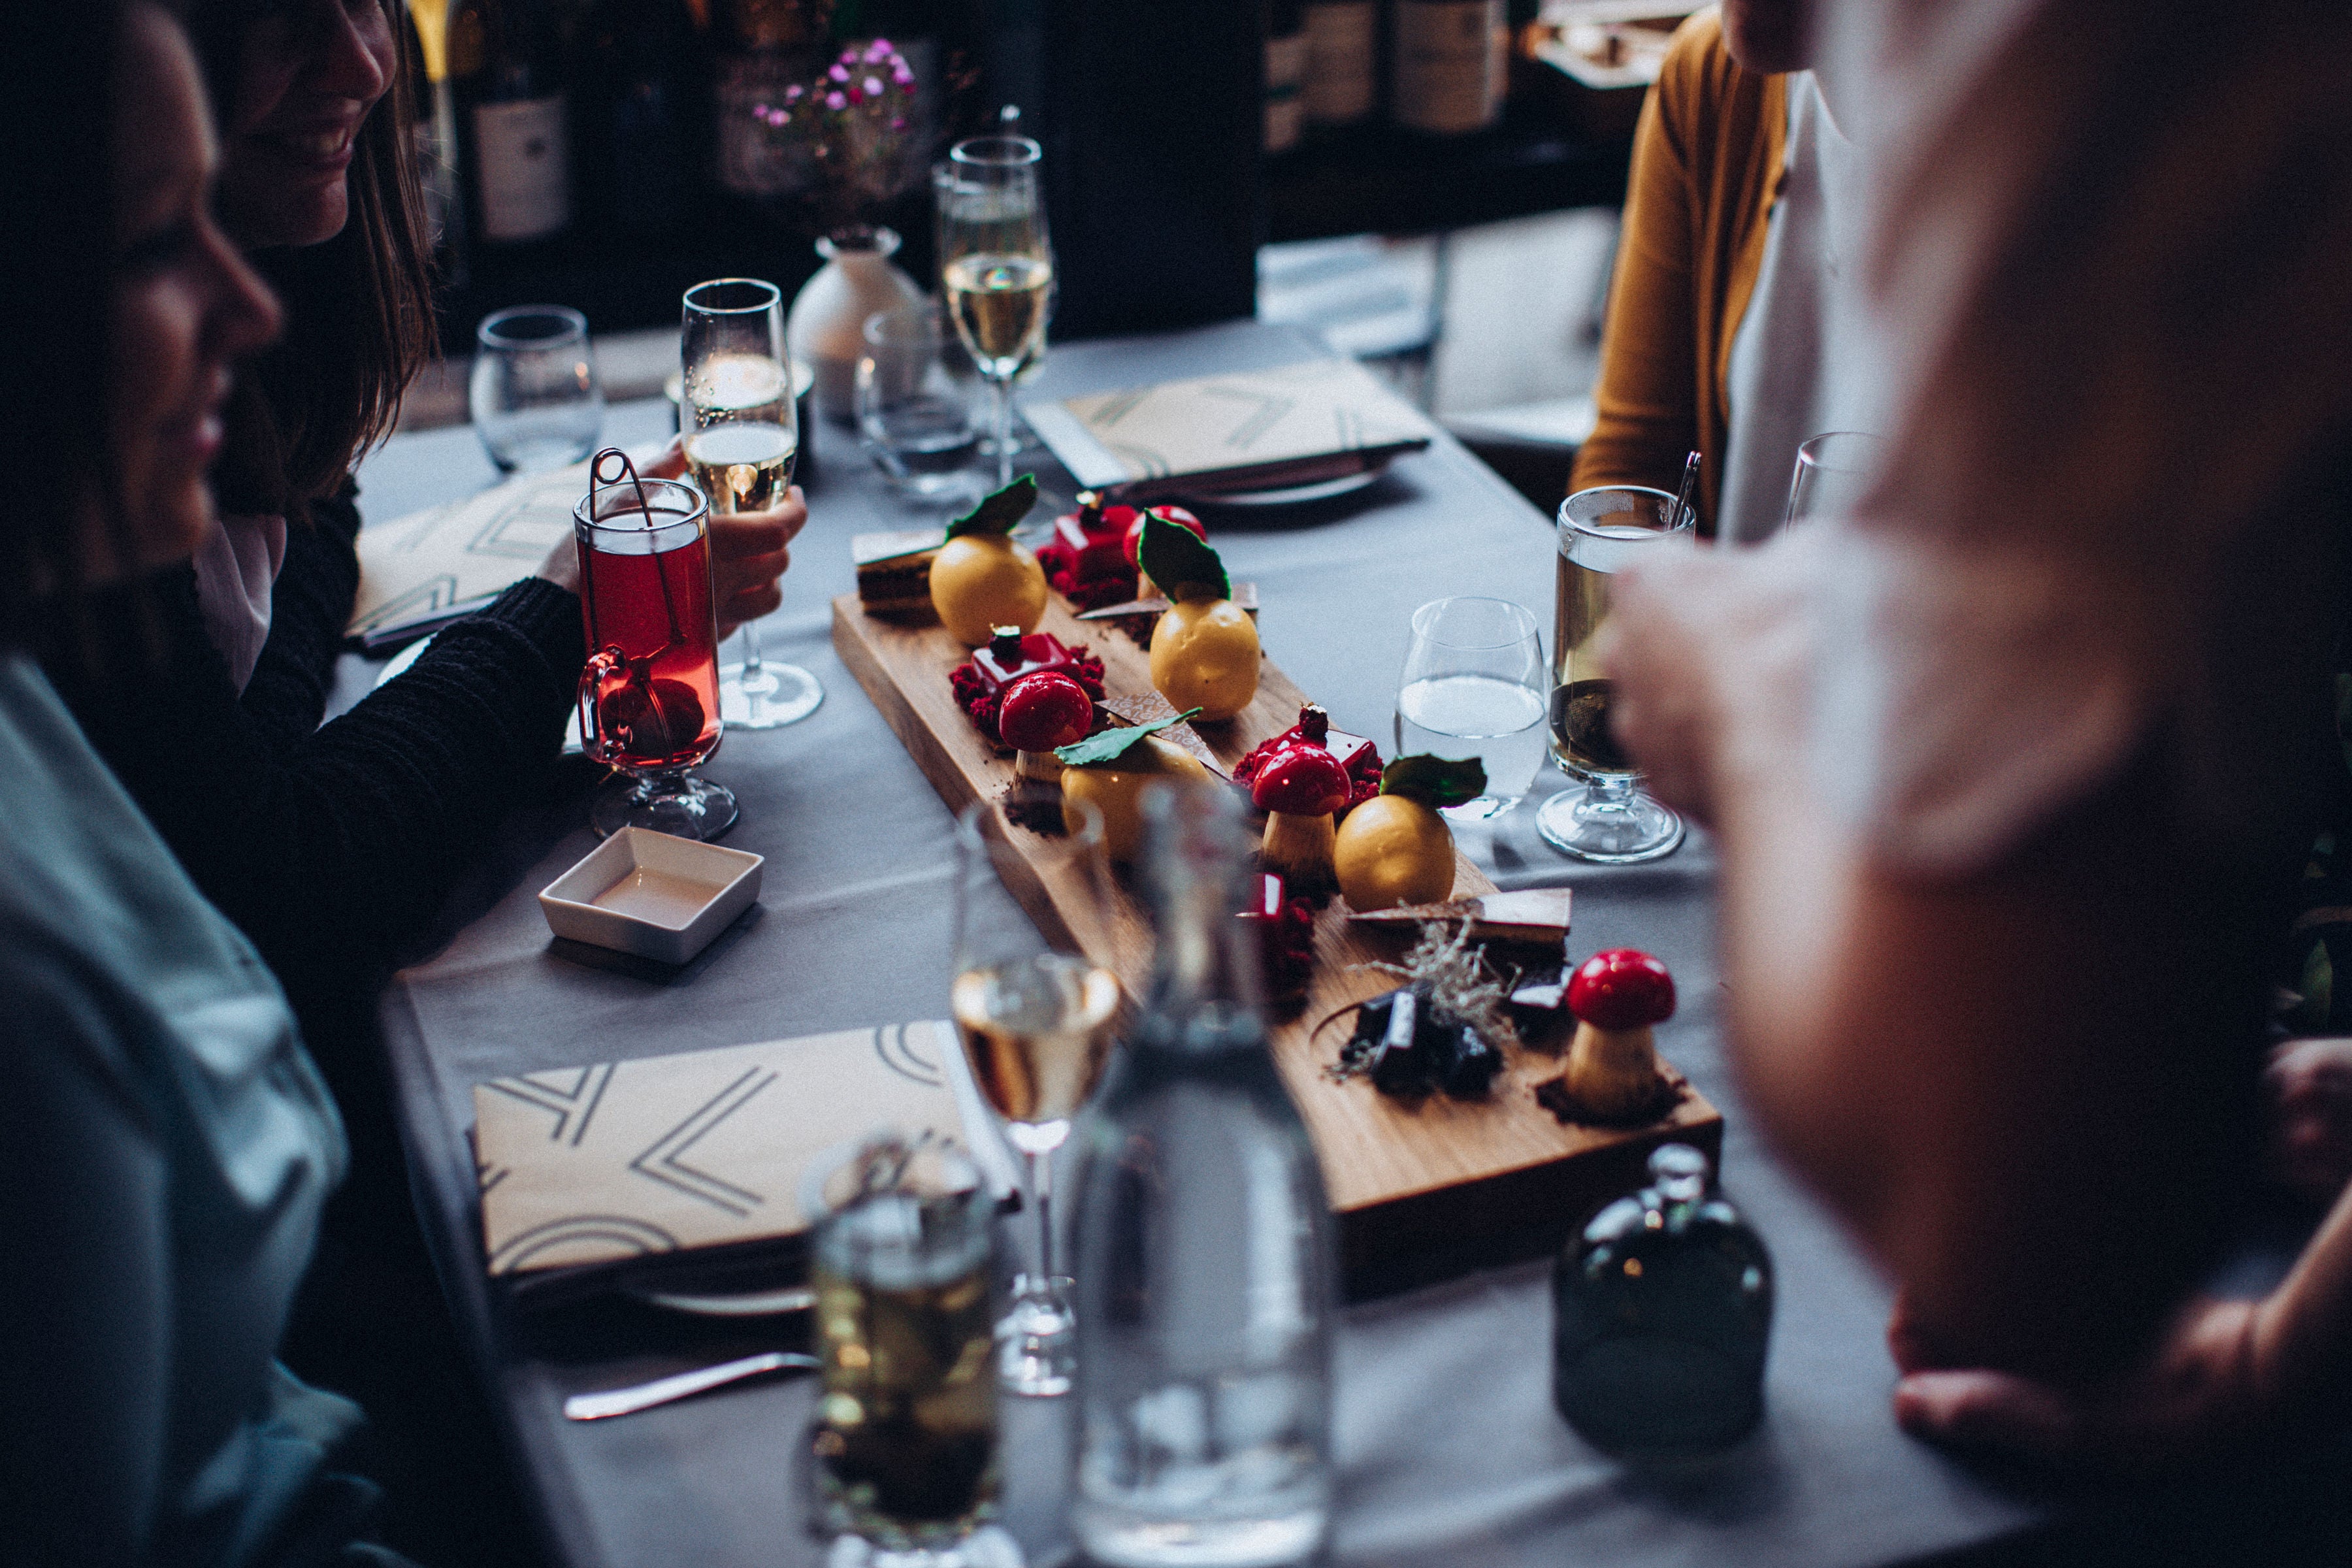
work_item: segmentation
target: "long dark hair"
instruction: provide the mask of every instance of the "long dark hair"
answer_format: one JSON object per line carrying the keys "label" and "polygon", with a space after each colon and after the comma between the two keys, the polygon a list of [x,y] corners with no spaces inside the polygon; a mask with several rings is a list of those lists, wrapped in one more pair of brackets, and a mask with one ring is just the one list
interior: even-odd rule
{"label": "long dark hair", "polygon": [[[365,447],[390,432],[405,386],[437,351],[433,309],[430,248],[411,139],[413,104],[422,86],[411,79],[412,51],[395,47],[392,85],[360,129],[348,174],[349,219],[338,236],[318,246],[262,251],[251,258],[287,307],[287,327],[277,343],[250,365],[229,416],[229,442],[215,475],[224,510],[303,515],[308,502],[333,493]],[[232,106],[244,38],[256,19],[288,0],[192,0],[185,14],[218,112]],[[380,0],[395,40],[405,26],[405,0]]]}
{"label": "long dark hair", "polygon": [[[0,124],[0,289],[15,308],[0,350],[0,467],[20,484],[18,501],[0,522],[0,649],[35,641],[37,616],[80,602],[83,529],[93,510],[120,530],[122,509],[109,505],[106,486],[113,238],[112,115],[123,19],[119,3],[81,4],[0,5],[0,59],[41,64],[14,70],[10,108]],[[45,492],[34,476],[63,476],[67,493]]]}

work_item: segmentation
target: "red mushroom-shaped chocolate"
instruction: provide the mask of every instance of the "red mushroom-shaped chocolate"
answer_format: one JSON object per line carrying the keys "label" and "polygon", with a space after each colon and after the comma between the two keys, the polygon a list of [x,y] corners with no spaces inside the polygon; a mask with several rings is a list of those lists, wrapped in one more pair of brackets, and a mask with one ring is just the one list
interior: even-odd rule
{"label": "red mushroom-shaped chocolate", "polygon": [[1016,772],[1020,776],[1049,782],[1058,780],[1063,767],[1054,750],[1084,739],[1093,725],[1092,701],[1076,680],[1058,671],[1042,671],[1020,677],[1005,688],[997,720],[999,735],[1017,751]]}
{"label": "red mushroom-shaped chocolate", "polygon": [[1261,766],[1250,787],[1253,805],[1269,813],[1262,849],[1264,867],[1284,877],[1295,893],[1318,898],[1337,886],[1334,813],[1349,804],[1351,785],[1345,769],[1328,752],[1318,747],[1294,747],[1275,754]]}
{"label": "red mushroom-shaped chocolate", "polygon": [[1655,1057],[1651,1026],[1671,1016],[1675,1007],[1675,985],[1664,963],[1653,955],[1631,948],[1597,952],[1575,971],[1568,985],[1566,1003],[1579,1020],[1561,1081],[1569,1095],[1598,1121],[1629,1122],[1651,1120],[1664,1096],[1665,1084]]}

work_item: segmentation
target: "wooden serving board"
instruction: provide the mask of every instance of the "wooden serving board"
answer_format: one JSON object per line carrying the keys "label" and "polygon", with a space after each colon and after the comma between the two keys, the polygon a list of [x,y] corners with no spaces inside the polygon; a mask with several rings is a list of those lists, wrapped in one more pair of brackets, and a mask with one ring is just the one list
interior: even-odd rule
{"label": "wooden serving board", "polygon": [[[1534,1100],[1533,1086],[1560,1071],[1558,1057],[1515,1051],[1486,1101],[1463,1102],[1434,1094],[1416,1105],[1392,1100],[1361,1079],[1336,1084],[1328,1076],[1351,1020],[1312,1027],[1349,1003],[1394,988],[1386,973],[1350,966],[1401,958],[1409,941],[1348,925],[1344,903],[1335,898],[1317,923],[1317,972],[1302,1015],[1271,1030],[1272,1053],[1318,1152],[1350,1287],[1360,1291],[1430,1275],[1415,1259],[1459,1258],[1465,1264],[1554,1245],[1596,1205],[1639,1185],[1649,1150],[1670,1139],[1719,1151],[1721,1117],[1693,1089],[1664,1121],[1633,1131],[1563,1125]],[[1070,942],[1115,972],[1131,996],[1140,996],[1150,973],[1153,941],[1139,905],[1123,894],[1108,931],[1082,918],[1074,928],[1045,859],[1024,852],[1047,841],[1005,821],[1000,805],[1013,775],[1013,753],[990,745],[955,702],[947,673],[970,654],[938,624],[868,616],[854,594],[833,601],[835,648],[952,811],[980,798],[1000,803],[992,826],[1018,848],[1030,877],[1009,889],[1051,941]],[[1230,721],[1195,727],[1228,771],[1254,747],[1293,725],[1305,696],[1269,658],[1252,704]],[[1079,623],[1055,595],[1038,628],[1102,658],[1110,699],[1150,692],[1147,655],[1127,637],[1098,623]],[[1494,891],[1492,881],[1456,850],[1456,898]]]}

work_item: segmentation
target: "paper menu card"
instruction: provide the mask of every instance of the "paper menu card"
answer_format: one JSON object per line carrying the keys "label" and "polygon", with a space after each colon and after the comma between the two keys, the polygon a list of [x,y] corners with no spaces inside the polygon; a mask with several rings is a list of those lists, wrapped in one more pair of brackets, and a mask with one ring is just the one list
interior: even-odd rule
{"label": "paper menu card", "polygon": [[[1007,1168],[950,1026],[942,1021],[890,1026],[503,1078],[475,1085],[475,1143],[488,1272],[508,1278],[692,1258],[684,1255],[795,1241],[807,1228],[797,1197],[802,1172],[812,1156],[881,1127],[950,1140],[968,1149],[999,1191],[1007,1188]],[[966,1137],[967,1124],[983,1128],[980,1140]]]}
{"label": "paper menu card", "polygon": [[1136,502],[1166,496],[1288,488],[1376,468],[1396,455],[1425,447],[1435,433],[1431,422],[1352,359],[1316,359],[1271,370],[1228,374],[1065,400],[1026,399],[1020,405],[1024,416],[1080,484]]}
{"label": "paper menu card", "polygon": [[347,634],[356,637],[378,626],[413,619],[486,594],[498,592],[534,572],[556,542],[571,536],[573,507],[586,492],[589,468],[584,462],[560,470],[508,480],[469,498],[362,528],[356,542],[362,574]]}

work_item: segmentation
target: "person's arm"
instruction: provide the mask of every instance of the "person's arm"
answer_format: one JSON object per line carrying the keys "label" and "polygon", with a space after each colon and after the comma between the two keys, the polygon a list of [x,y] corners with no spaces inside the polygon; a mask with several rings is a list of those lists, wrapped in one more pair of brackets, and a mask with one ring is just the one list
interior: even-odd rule
{"label": "person's arm", "polygon": [[335,495],[311,503],[310,521],[289,526],[286,553],[272,588],[270,629],[241,699],[245,712],[273,743],[282,748],[299,745],[322,721],[360,578],[355,542],[359,523],[356,486],[347,480]]}
{"label": "person's arm", "polygon": [[1702,552],[1671,568],[1622,574],[1612,620],[1618,728],[1663,798],[1707,820],[1717,834],[1727,1034],[1746,1099],[1783,1152],[1856,1230],[1904,1289],[1918,1340],[1944,1364],[1979,1364],[2078,1381],[2101,1375],[2144,1343],[2205,1258],[2244,1131],[2254,1064],[2228,1047],[2252,1023],[2260,919],[2242,919],[2246,891],[2199,868],[2180,845],[2148,764],[2125,760],[2111,778],[1980,866],[1934,877],[1890,865],[1854,824],[1831,810],[1808,763],[1815,650],[1806,581],[1821,565],[1785,547],[1764,552]]}
{"label": "person's arm", "polygon": [[1683,142],[1693,99],[1701,89],[1700,54],[1682,40],[1670,56],[1640,113],[1602,339],[1594,430],[1579,450],[1571,473],[1570,490],[1619,482],[1676,489],[1686,454],[1698,443],[1696,255],[1702,226],[1690,150]]}

